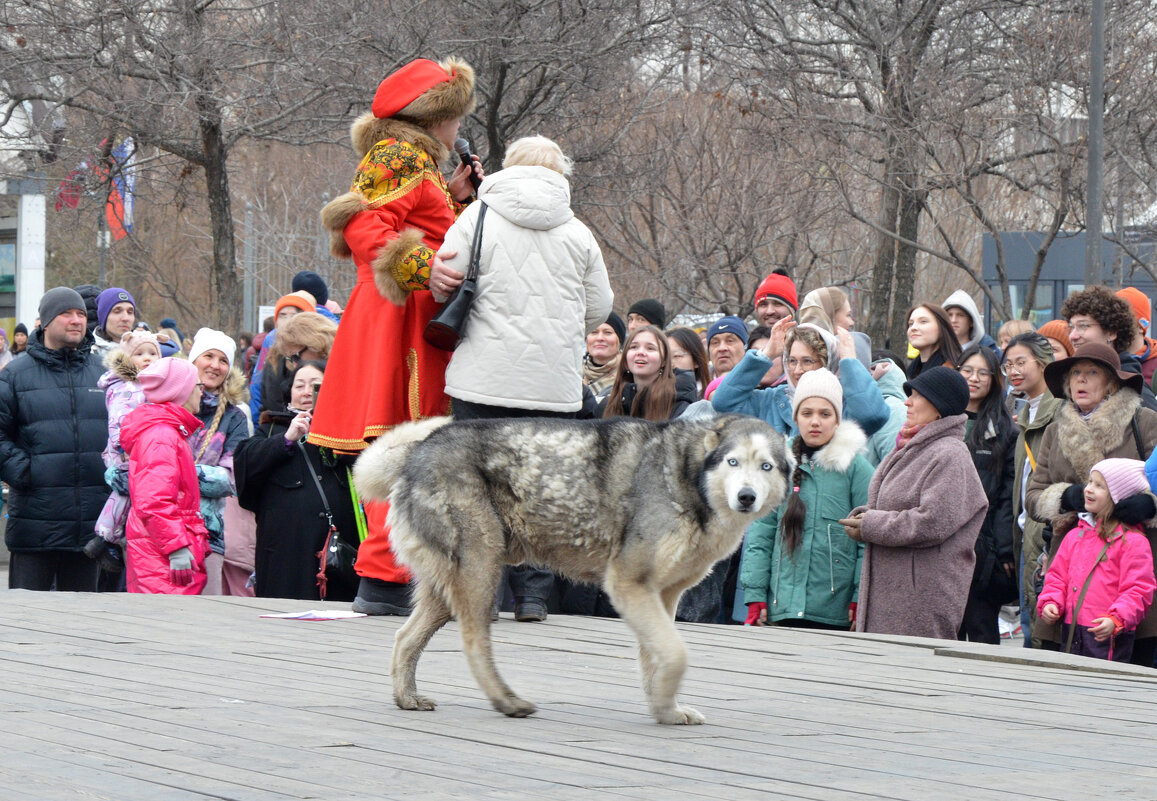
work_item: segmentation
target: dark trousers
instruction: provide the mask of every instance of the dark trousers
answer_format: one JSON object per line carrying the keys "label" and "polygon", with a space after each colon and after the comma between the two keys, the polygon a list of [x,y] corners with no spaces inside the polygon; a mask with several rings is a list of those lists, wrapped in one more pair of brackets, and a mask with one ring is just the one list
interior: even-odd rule
{"label": "dark trousers", "polygon": [[958,633],[959,640],[999,645],[1000,639],[998,617],[1002,604],[997,602],[973,585],[968,598],[961,626]]}
{"label": "dark trousers", "polygon": [[[507,566],[504,572],[504,582],[508,583],[515,604],[528,600],[537,600],[545,603],[551,594],[555,577],[551,571],[527,565]],[[452,398],[452,414],[455,420],[463,421],[472,420],[515,418],[542,418],[575,419],[577,412],[552,412],[543,410],[523,409],[492,406],[464,401]],[[505,595],[505,589],[501,588],[499,594],[499,603],[504,609],[508,608]]]}
{"label": "dark trousers", "polygon": [[52,550],[48,551],[13,551],[10,556],[9,575],[9,589],[21,589],[41,591],[51,590],[81,592],[96,592],[100,565],[80,551]]}
{"label": "dark trousers", "polygon": [[[1096,641],[1093,635],[1087,631],[1087,627],[1077,625],[1072,642],[1071,653],[1088,657],[1126,663],[1130,661],[1133,655],[1134,637],[1134,632],[1122,632],[1114,638],[1107,639],[1102,642]],[[1061,630],[1062,650],[1069,637],[1069,624],[1062,624]]]}

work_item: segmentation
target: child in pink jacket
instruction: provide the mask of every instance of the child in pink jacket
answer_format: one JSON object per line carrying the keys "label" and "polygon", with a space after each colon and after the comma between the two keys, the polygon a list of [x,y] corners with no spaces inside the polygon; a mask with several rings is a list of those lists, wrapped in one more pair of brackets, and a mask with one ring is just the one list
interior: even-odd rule
{"label": "child in pink jacket", "polygon": [[126,529],[127,590],[131,592],[199,595],[206,584],[205,557],[209,550],[208,535],[201,515],[198,473],[187,439],[202,426],[192,410],[200,408],[201,394],[197,368],[188,362],[170,356],[146,367],[137,377],[147,400],[127,415],[121,428],[121,443],[129,458],[128,484],[131,503]]}
{"label": "child in pink jacket", "polygon": [[1101,461],[1094,466],[1084,490],[1085,512],[1080,514],[1078,526],[1067,534],[1048,569],[1043,590],[1038,599],[1038,614],[1049,625],[1063,619],[1062,636],[1066,642],[1072,638],[1071,653],[1128,663],[1133,649],[1134,631],[1152,603],[1157,585],[1151,548],[1140,526],[1120,521],[1116,515],[1116,505],[1125,499],[1150,491],[1142,461],[1114,458]]}

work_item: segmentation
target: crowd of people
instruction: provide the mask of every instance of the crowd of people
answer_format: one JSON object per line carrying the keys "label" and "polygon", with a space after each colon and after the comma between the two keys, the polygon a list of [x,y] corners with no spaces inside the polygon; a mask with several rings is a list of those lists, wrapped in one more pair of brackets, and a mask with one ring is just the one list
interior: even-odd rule
{"label": "crowd of people", "polygon": [[[619,316],[599,245],[570,209],[570,160],[556,143],[537,135],[509,143],[501,170],[487,177],[476,157],[443,174],[463,117],[474,107],[474,71],[464,62],[417,59],[388,76],[350,133],[359,163],[349,191],[322,210],[334,253],[354,260],[358,280],[343,311],[316,272],[299,272],[260,335],[233,337],[206,326],[187,339],[171,318],[152,332],[124,287],[57,287],[43,295],[33,332],[18,326],[0,354],[0,476],[9,488],[10,588],[218,594],[347,601],[367,615],[406,615],[410,607],[410,574],[390,550],[387,506],[359,500],[349,468],[367,443],[399,423],[448,413],[461,420],[546,416],[597,419],[626,416],[659,422],[731,413],[758,416],[783,434],[792,458],[791,491],[780,506],[748,529],[742,548],[683,596],[675,616],[686,621],[840,629],[999,643],[1001,608],[1018,605],[1025,644],[1152,666],[1157,655],[1153,545],[1157,536],[1157,403],[1150,385],[1157,368],[1149,299],[1136,289],[1085,288],[1066,299],[1058,319],[1040,326],[1009,320],[991,338],[974,300],[964,290],[907,311],[907,352],[876,350],[856,328],[851,301],[839,287],[819,287],[801,297],[788,274],[776,270],[759,284],[748,315],[726,315],[700,329],[670,324],[661,300],[639,299]],[[530,623],[558,613],[615,614],[604,592],[530,564],[507,569],[492,609]],[[447,352],[425,340],[426,324],[476,267],[477,293],[459,346]],[[339,540],[357,561],[341,570],[325,557]]]}

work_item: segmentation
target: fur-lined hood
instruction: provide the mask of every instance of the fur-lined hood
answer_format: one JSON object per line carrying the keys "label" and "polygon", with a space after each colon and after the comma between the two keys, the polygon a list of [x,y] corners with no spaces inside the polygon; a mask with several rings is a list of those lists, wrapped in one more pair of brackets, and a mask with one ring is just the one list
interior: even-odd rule
{"label": "fur-lined hood", "polygon": [[139,370],[128,355],[120,347],[116,347],[105,355],[104,364],[108,369],[98,382],[98,388],[106,389],[117,381],[136,382]]}
{"label": "fur-lined hood", "polygon": [[230,371],[218,395],[219,401],[223,401],[230,406],[247,406],[250,396],[248,384],[243,374],[238,368],[234,367]]}
{"label": "fur-lined hood", "polygon": [[[857,455],[865,452],[868,440],[862,429],[852,420],[845,418],[838,426],[831,440],[812,455],[812,462],[827,470],[840,473],[846,472]],[[787,458],[793,470],[796,462],[792,447],[798,436],[787,442]]]}

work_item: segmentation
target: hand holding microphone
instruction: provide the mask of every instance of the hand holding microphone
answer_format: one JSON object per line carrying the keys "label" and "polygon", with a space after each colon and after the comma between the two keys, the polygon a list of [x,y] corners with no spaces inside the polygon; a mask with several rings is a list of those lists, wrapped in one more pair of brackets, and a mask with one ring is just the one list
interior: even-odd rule
{"label": "hand holding microphone", "polygon": [[467,177],[474,191],[477,191],[481,184],[483,175],[480,161],[470,151],[468,141],[463,138],[456,138],[454,145],[455,152],[460,156],[461,164],[455,171],[450,181],[452,194],[461,201],[469,197],[470,192],[460,193],[467,188],[463,184],[463,177]]}

